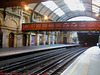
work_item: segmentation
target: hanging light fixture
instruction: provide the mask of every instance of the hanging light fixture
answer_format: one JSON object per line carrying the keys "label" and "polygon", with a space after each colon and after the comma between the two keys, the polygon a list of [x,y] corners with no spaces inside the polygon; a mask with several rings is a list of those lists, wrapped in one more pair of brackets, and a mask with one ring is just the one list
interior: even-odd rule
{"label": "hanging light fixture", "polygon": [[25,4],[24,8],[27,12],[29,9],[30,8],[26,5]]}

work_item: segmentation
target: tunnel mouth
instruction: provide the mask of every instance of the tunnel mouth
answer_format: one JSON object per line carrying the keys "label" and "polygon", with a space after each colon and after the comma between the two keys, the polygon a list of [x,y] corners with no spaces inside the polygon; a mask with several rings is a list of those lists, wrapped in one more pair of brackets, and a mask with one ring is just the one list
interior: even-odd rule
{"label": "tunnel mouth", "polygon": [[84,46],[96,46],[98,42],[99,38],[99,34],[95,34],[83,33],[78,33],[79,43],[83,45]]}

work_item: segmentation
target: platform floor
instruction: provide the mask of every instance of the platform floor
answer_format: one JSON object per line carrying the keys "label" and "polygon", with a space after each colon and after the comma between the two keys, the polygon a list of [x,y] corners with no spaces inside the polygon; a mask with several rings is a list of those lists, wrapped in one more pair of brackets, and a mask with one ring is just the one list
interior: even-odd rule
{"label": "platform floor", "polygon": [[98,46],[94,46],[90,48],[82,54],[68,67],[61,75],[100,75],[100,50]]}
{"label": "platform floor", "polygon": [[46,45],[32,46],[23,47],[9,48],[1,48],[0,51],[0,57],[8,56],[13,55],[25,53],[38,51],[51,49],[60,48],[73,46],[77,46],[79,44],[54,44],[52,45]]}

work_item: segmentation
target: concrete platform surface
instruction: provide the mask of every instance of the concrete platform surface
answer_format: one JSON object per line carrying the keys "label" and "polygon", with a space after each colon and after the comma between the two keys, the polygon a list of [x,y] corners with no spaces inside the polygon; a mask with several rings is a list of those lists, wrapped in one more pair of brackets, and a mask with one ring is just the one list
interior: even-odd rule
{"label": "concrete platform surface", "polygon": [[100,75],[100,50],[98,46],[94,46],[90,48],[82,54],[68,67],[61,75]]}
{"label": "concrete platform surface", "polygon": [[45,45],[33,46],[23,47],[9,48],[1,48],[0,51],[0,57],[3,57],[13,55],[25,53],[38,51],[51,49],[60,48],[74,46],[78,46],[78,44],[55,44],[53,45]]}

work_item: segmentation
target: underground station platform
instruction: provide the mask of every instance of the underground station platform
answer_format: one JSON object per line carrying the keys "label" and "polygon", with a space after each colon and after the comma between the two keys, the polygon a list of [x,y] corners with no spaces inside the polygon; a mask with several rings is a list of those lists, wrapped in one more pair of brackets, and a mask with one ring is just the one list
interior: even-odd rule
{"label": "underground station platform", "polygon": [[99,61],[100,57],[100,48],[96,46],[94,46],[92,47],[88,49],[86,49],[88,50],[83,53],[70,65],[61,75],[100,75],[100,59]]}
{"label": "underground station platform", "polygon": [[43,45],[35,46],[23,47],[9,48],[4,48],[0,49],[0,57],[2,57],[14,55],[26,53],[33,52],[41,51],[53,49],[55,49],[59,48],[57,49],[61,48],[65,48],[72,47],[79,46],[79,44],[56,44],[52,45]]}
{"label": "underground station platform", "polygon": [[[0,59],[1,57],[0,66],[0,75],[4,75],[5,73],[9,74],[17,73],[21,74],[22,73],[27,73],[26,75],[30,74],[33,75],[100,75],[100,59],[99,61],[100,55],[100,48],[98,46],[88,47],[82,47],[78,44],[56,44],[54,45],[44,45],[36,46],[13,48],[4,48],[0,49]],[[64,69],[62,72],[58,70],[61,68],[65,68]],[[33,53],[29,55],[25,55],[28,53]],[[68,64],[67,66],[65,65],[66,63]],[[36,54],[34,53],[37,52]],[[29,69],[32,68],[34,69]],[[69,63],[70,62],[72,63]],[[38,74],[35,74],[36,73]]]}
{"label": "underground station platform", "polygon": [[[100,75],[100,48],[95,45],[100,45],[100,0],[1,0],[0,3],[0,75]],[[53,44],[51,45],[44,45],[46,44]],[[37,45],[39,46],[34,46]],[[16,48],[11,48],[14,47]]]}

